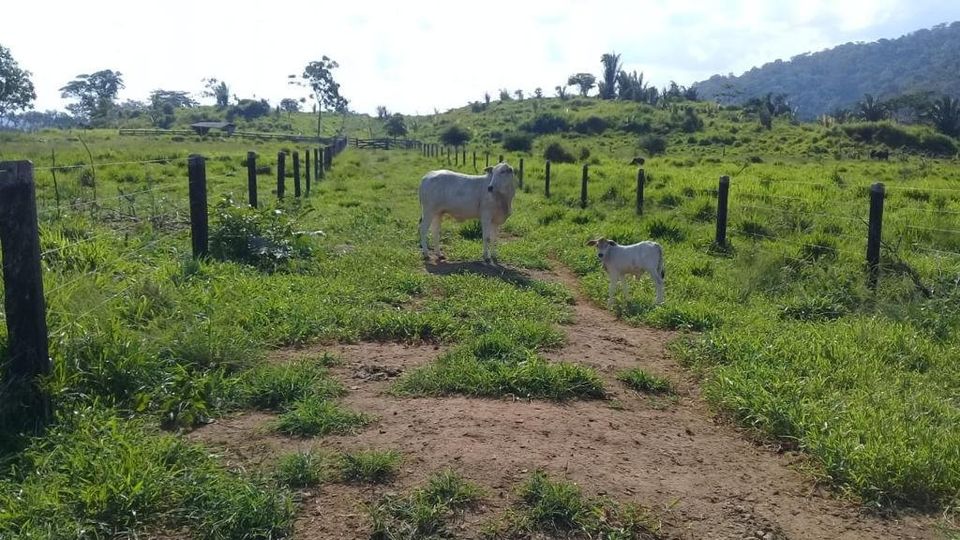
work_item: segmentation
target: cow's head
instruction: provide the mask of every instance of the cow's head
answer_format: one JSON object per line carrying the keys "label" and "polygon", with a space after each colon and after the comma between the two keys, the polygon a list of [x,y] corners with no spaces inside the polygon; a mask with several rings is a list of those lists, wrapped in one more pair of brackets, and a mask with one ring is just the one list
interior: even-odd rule
{"label": "cow's head", "polygon": [[487,179],[487,190],[494,201],[499,215],[495,217],[495,220],[501,223],[512,213],[512,203],[515,193],[515,178],[513,168],[506,163],[499,163],[495,166],[485,168]]}
{"label": "cow's head", "polygon": [[587,243],[588,246],[595,246],[597,250],[597,255],[602,261],[607,253],[607,252],[611,246],[616,246],[617,244],[615,241],[611,240],[601,237],[602,238],[589,240]]}

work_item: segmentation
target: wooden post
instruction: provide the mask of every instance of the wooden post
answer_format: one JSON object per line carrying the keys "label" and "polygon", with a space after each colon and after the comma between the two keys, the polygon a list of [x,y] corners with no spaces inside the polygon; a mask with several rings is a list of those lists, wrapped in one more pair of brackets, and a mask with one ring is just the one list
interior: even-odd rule
{"label": "wooden post", "polygon": [[884,184],[879,182],[871,185],[870,192],[870,203],[867,246],[866,255],[869,275],[868,280],[869,287],[875,290],[877,286],[880,272],[880,252],[882,236],[882,223],[885,188]]}
{"label": "wooden post", "polygon": [[278,152],[277,163],[277,186],[276,191],[278,199],[282,199],[284,197],[285,187],[285,155],[283,151]]}
{"label": "wooden post", "polygon": [[588,172],[588,164],[584,163],[582,169],[581,196],[581,203],[580,201],[581,208],[587,208],[587,198]]}
{"label": "wooden post", "polygon": [[454,165],[458,165],[459,156],[460,154],[459,150],[455,145],[454,148]]}
{"label": "wooden post", "polygon": [[306,187],[306,194],[310,194],[311,184],[311,152],[309,148],[305,153],[305,175],[304,175]]}
{"label": "wooden post", "polygon": [[328,146],[324,148],[324,166],[327,171],[331,170],[332,166],[333,150],[333,146]]}
{"label": "wooden post", "polygon": [[0,162],[0,245],[3,257],[2,268],[5,294],[4,303],[8,338],[6,372],[2,382],[14,395],[6,396],[9,419],[1,419],[5,423],[10,422],[36,430],[51,418],[50,398],[37,381],[37,377],[49,374],[52,368],[48,350],[48,333],[46,324],[38,220],[32,162],[28,161]]}
{"label": "wooden post", "polygon": [[722,247],[726,247],[726,237],[728,201],[729,183],[730,181],[729,176],[725,175],[719,179],[717,218],[715,244]]}
{"label": "wooden post", "polygon": [[477,169],[477,159],[476,152],[474,149],[473,154],[473,167],[476,172]]}
{"label": "wooden post", "polygon": [[488,151],[485,154],[485,167],[489,167],[490,156]]}
{"label": "wooden post", "polygon": [[465,147],[466,146],[462,147],[462,163],[465,168],[467,153],[467,152]]}
{"label": "wooden post", "polygon": [[551,169],[551,164],[550,160],[546,160],[545,167],[545,197],[550,198],[550,191]]}
{"label": "wooden post", "polygon": [[297,198],[301,197],[301,189],[300,166],[300,159],[298,151],[293,151],[292,155],[293,157],[294,190],[294,194]]}
{"label": "wooden post", "polygon": [[326,157],[324,148],[321,147],[317,149],[316,170],[319,179],[325,178],[325,165]]}
{"label": "wooden post", "polygon": [[205,160],[201,155],[193,154],[188,157],[189,199],[193,256],[197,258],[206,257],[208,250],[208,223]]}
{"label": "wooden post", "polygon": [[518,178],[519,182],[519,186],[522,190],[523,186],[524,176],[524,158],[520,157],[522,158],[519,158],[519,174]]}
{"label": "wooden post", "polygon": [[248,187],[248,202],[251,207],[256,208],[258,207],[257,179],[256,162],[256,153],[250,150],[247,154]]}
{"label": "wooden post", "polygon": [[501,153],[498,157],[498,163],[503,163],[503,156]]}
{"label": "wooden post", "polygon": [[636,212],[639,216],[643,214],[644,198],[645,176],[644,168],[638,168],[637,175],[636,198]]}
{"label": "wooden post", "polygon": [[322,177],[322,174],[321,151],[319,147],[313,149],[315,167],[314,168],[314,180],[317,180]]}

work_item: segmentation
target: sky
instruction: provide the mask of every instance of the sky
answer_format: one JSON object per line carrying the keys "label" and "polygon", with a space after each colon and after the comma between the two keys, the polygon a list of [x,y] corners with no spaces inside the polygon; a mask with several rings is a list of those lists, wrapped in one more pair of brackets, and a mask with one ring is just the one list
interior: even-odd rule
{"label": "sky", "polygon": [[205,77],[224,80],[238,98],[262,97],[277,105],[282,98],[306,96],[303,90],[288,84],[288,74],[300,74],[307,63],[326,55],[340,63],[334,74],[353,111],[373,114],[379,104],[402,114],[427,114],[465,105],[489,93],[496,100],[501,88],[531,94],[539,86],[547,96],[571,74],[581,72],[601,73],[600,55],[617,51],[626,70],[644,72],[646,80],[662,88],[672,80],[686,86],[715,74],[740,73],[765,63],[850,42],[894,38],[918,29],[960,20],[960,0],[809,0],[797,1],[731,0],[593,0],[503,1],[469,2],[408,0],[387,2],[350,1],[332,2],[288,0],[276,3],[205,0],[156,2],[11,0],[4,4],[0,44],[10,49],[19,66],[32,72],[37,94],[35,110],[64,109],[59,89],[79,74],[108,69],[122,72],[125,85],[118,100],[146,100],[153,89],[189,91],[204,104],[213,100],[199,97]]}

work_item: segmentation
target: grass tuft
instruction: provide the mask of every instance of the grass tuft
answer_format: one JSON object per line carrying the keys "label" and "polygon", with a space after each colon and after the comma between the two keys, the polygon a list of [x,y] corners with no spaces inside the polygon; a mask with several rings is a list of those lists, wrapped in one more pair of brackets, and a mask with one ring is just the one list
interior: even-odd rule
{"label": "grass tuft", "polygon": [[666,394],[674,392],[673,387],[669,380],[648,373],[640,368],[635,368],[630,370],[624,371],[617,375],[617,379],[629,387],[638,392],[657,394]]}
{"label": "grass tuft", "polygon": [[449,521],[474,504],[482,497],[482,490],[477,486],[465,480],[457,473],[448,470],[433,474],[426,485],[405,496],[387,496],[366,508],[373,523],[373,532],[371,538],[375,540],[396,540],[414,538],[440,538],[449,537]]}
{"label": "grass tuft", "polygon": [[331,401],[315,396],[309,396],[293,403],[290,409],[281,414],[276,423],[275,429],[284,434],[304,437],[321,436],[332,434],[352,434],[370,423],[373,419],[366,414],[349,411]]}

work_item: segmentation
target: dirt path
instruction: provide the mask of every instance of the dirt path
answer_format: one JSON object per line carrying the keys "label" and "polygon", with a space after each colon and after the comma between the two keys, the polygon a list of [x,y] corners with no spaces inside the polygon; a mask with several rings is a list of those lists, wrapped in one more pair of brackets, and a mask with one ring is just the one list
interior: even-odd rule
{"label": "dirt path", "polygon": [[[576,296],[574,323],[564,326],[569,344],[549,357],[597,367],[613,397],[610,401],[560,403],[461,398],[396,398],[385,394],[395,374],[435,360],[442,351],[432,346],[419,347],[372,343],[322,348],[340,354],[345,362],[332,370],[351,390],[343,401],[349,408],[377,415],[380,420],[359,435],[302,440],[275,436],[263,429],[270,416],[253,412],[222,420],[193,433],[194,438],[224,448],[229,460],[245,465],[272,461],[278,454],[308,447],[397,449],[406,457],[400,476],[392,486],[380,487],[328,485],[303,493],[304,503],[296,528],[297,538],[369,538],[368,521],[360,505],[388,492],[398,492],[416,484],[438,469],[450,466],[488,490],[484,508],[468,516],[457,537],[474,537],[478,523],[498,515],[513,502],[512,488],[538,466],[579,483],[587,494],[604,494],[650,507],[663,521],[663,533],[671,538],[791,538],[795,539],[936,538],[931,518],[917,515],[883,519],[863,513],[859,507],[820,491],[810,477],[794,470],[803,457],[755,445],[733,427],[718,422],[700,398],[695,382],[669,357],[665,345],[675,334],[627,325],[583,297],[574,276],[564,271],[532,273],[533,278],[563,282]],[[673,380],[680,391],[676,399],[657,399],[635,394],[614,379],[617,371],[638,366]]]}

